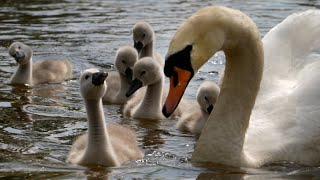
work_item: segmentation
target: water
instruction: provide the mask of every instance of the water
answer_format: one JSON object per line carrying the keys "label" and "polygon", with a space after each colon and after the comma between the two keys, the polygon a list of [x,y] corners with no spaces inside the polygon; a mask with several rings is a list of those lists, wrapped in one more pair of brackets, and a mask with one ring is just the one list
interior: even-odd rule
{"label": "water", "polygon": [[[145,150],[145,159],[135,162],[130,162],[121,167],[99,170],[92,170],[67,164],[64,161],[74,139],[87,129],[86,116],[82,100],[79,94],[79,85],[77,80],[82,70],[92,67],[96,67],[108,71],[114,70],[113,63],[116,50],[119,46],[132,45],[131,29],[138,20],[146,20],[154,27],[156,34],[156,48],[164,57],[171,37],[181,23],[194,12],[203,6],[218,4],[240,9],[249,15],[257,23],[262,36],[291,13],[311,8],[320,8],[320,1],[304,0],[247,1],[242,2],[229,0],[213,1],[189,1],[175,0],[166,2],[160,1],[111,1],[93,0],[89,1],[75,0],[23,0],[17,1],[1,0],[0,7],[0,134],[0,177],[16,179],[74,179],[99,178],[130,179],[134,178],[153,179],[187,179],[226,178],[243,179],[248,177],[270,179],[301,179],[320,178],[320,172],[319,167],[308,167],[287,162],[283,162],[267,165],[258,169],[244,168],[231,168],[216,166],[199,166],[190,164],[190,158],[196,139],[192,136],[175,130],[175,120],[166,120],[155,122],[134,120],[121,116],[121,106],[107,105],[103,106],[108,122],[126,124],[137,131],[140,146]],[[31,88],[7,85],[8,80],[17,67],[13,59],[9,56],[7,51],[9,46],[13,41],[21,41],[33,47],[35,61],[48,57],[57,58],[67,58],[71,60],[74,66],[74,79],[62,84],[45,84]],[[194,99],[197,88],[204,79],[217,81],[219,77],[218,73],[224,66],[223,54],[219,54],[206,64],[191,82],[186,92],[186,98]]]}

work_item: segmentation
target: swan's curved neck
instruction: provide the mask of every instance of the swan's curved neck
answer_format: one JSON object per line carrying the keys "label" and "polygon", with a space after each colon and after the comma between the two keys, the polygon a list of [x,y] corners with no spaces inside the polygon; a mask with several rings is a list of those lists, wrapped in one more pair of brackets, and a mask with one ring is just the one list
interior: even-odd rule
{"label": "swan's curved neck", "polygon": [[126,76],[119,72],[120,82],[120,91],[117,93],[116,98],[119,100],[123,98],[124,100],[128,99],[125,95],[127,91],[129,88],[129,84],[127,79]]}
{"label": "swan's curved neck", "polygon": [[29,62],[29,63],[21,65],[19,65],[17,70],[15,74],[13,76],[11,80],[11,84],[27,84],[32,85],[32,57]]}
{"label": "swan's curved neck", "polygon": [[145,118],[158,116],[160,119],[162,116],[162,111],[161,113],[162,107],[162,99],[163,87],[164,77],[162,77],[159,81],[151,85],[148,85],[147,88],[146,92],[142,101],[138,108],[140,114],[144,114],[145,115],[141,116]]}
{"label": "swan's curved neck", "polygon": [[262,77],[263,65],[263,51],[261,41],[258,35],[254,36],[244,36],[244,34],[232,37],[232,39],[239,37],[236,40],[237,44],[230,47],[224,46],[223,50],[224,50],[226,57],[226,67],[223,82],[219,96],[214,108],[213,112],[210,116],[204,129],[200,137],[192,157],[193,162],[213,162],[233,166],[250,166],[251,162],[250,157],[247,156],[243,150],[243,143],[244,145],[246,131],[248,126],[252,108],[253,108],[257,94],[259,90],[260,82]]}
{"label": "swan's curved neck", "polygon": [[116,164],[117,162],[114,158],[114,151],[112,147],[109,135],[107,131],[105,120],[104,112],[103,110],[102,99],[92,100],[85,99],[85,105],[88,117],[88,142],[86,150],[84,154],[83,161],[88,162],[86,163],[90,164],[90,162],[95,163],[99,162],[102,160],[106,160],[106,162],[110,162],[110,164]]}
{"label": "swan's curved neck", "polygon": [[143,58],[144,57],[153,57],[153,41],[149,43],[144,46],[141,51],[139,55],[139,59]]}
{"label": "swan's curved neck", "polygon": [[106,126],[105,122],[105,118],[101,99],[99,100],[85,100],[85,105],[88,117],[88,136],[89,140],[88,149],[91,147],[97,148],[97,149],[106,147],[105,145],[109,143],[109,137]]}

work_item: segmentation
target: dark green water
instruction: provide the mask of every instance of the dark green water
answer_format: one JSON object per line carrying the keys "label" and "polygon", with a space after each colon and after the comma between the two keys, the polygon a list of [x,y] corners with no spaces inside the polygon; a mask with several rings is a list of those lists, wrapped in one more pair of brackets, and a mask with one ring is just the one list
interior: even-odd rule
{"label": "dark green water", "polygon": [[[306,167],[291,163],[280,163],[268,165],[258,169],[241,168],[237,169],[213,166],[200,167],[190,163],[190,159],[196,139],[190,135],[182,133],[176,130],[174,120],[165,120],[157,122],[141,121],[125,118],[121,114],[121,106],[105,105],[104,109],[108,122],[126,124],[135,129],[138,135],[139,145],[145,150],[145,159],[135,162],[130,162],[121,167],[101,170],[92,170],[64,163],[74,138],[83,133],[87,128],[85,111],[82,100],[79,94],[79,85],[77,80],[81,71],[91,67],[95,67],[109,71],[113,70],[113,64],[115,53],[118,47],[125,45],[133,45],[131,34],[131,29],[138,20],[146,20],[154,27],[156,34],[156,48],[164,57],[171,37],[181,23],[194,12],[203,6],[218,4],[240,9],[249,15],[257,23],[262,36],[291,13],[311,8],[320,8],[320,2],[311,0],[249,1],[234,1],[230,0],[212,1],[149,1],[57,0],[21,0],[17,1],[1,0],[0,5],[0,178],[13,179],[87,179],[95,178],[130,179],[134,178],[151,179],[206,179],[210,178],[219,179],[301,179],[320,178],[320,167]],[[75,79],[62,84],[48,84],[27,88],[8,85],[8,81],[17,67],[13,58],[9,57],[7,50],[10,44],[15,41],[21,41],[33,47],[35,61],[48,57],[70,59],[74,66],[74,75]],[[190,84],[186,93],[187,98],[194,99],[197,88],[204,79],[217,81],[219,75],[213,72],[218,71],[225,65],[222,54],[216,56],[203,67]]]}

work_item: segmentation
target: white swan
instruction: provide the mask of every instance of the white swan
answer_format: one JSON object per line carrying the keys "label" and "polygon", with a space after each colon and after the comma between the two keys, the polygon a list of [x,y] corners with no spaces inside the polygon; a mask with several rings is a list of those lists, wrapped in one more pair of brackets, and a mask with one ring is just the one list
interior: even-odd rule
{"label": "white swan", "polygon": [[17,62],[19,66],[16,72],[12,77],[10,81],[11,84],[20,84],[22,85],[27,84],[32,86],[38,84],[51,82],[56,83],[60,83],[64,81],[72,78],[72,67],[71,63],[67,60],[46,60],[38,62],[33,64],[32,61],[33,52],[31,47],[24,44],[20,42],[15,42],[10,45],[9,50],[9,55],[13,57]]}
{"label": "white swan", "polygon": [[106,102],[114,104],[122,104],[126,103],[129,98],[125,96],[126,93],[132,80],[132,69],[138,58],[138,55],[137,50],[130,46],[123,46],[118,49],[116,55],[115,59],[115,63],[114,63],[118,72],[113,71],[108,73],[109,74],[106,80],[107,84],[108,84],[108,88],[104,96],[103,97],[103,102]]}
{"label": "white swan", "polygon": [[[146,57],[137,61],[133,69],[133,73],[134,79],[131,84],[129,89],[127,92],[127,96],[130,96],[143,86],[147,86],[144,94],[136,96],[129,100],[124,107],[123,111],[126,116],[135,118],[140,119],[165,119],[161,111],[163,103],[165,99],[167,93],[163,90],[164,78],[163,70],[161,66],[155,61],[150,57]],[[179,106],[176,111],[170,116],[173,118],[179,117],[182,114]]]}
{"label": "white swan", "polygon": [[[256,26],[246,15],[239,11],[223,7],[213,7],[201,9],[189,18],[177,31],[170,44],[165,65],[165,73],[171,80],[169,93],[163,111],[166,116],[170,115],[179,101],[189,81],[197,70],[217,51],[224,50],[226,57],[226,65],[224,77],[218,100],[197,143],[192,156],[192,162],[208,162],[233,166],[239,166],[258,167],[264,164],[277,161],[291,161],[307,165],[315,165],[320,163],[320,73],[319,42],[320,32],[320,10],[311,10],[290,16],[267,34],[264,41],[266,54],[265,69],[263,74],[264,59],[262,43]],[[258,96],[260,84],[262,78],[261,90]]]}
{"label": "white swan", "polygon": [[151,57],[157,61],[163,68],[164,64],[164,60],[161,55],[157,52],[154,51],[154,44],[155,34],[153,29],[149,23],[142,21],[137,23],[136,23],[133,28],[133,36],[134,46],[137,50],[139,54],[139,59],[143,58],[144,57]]}
{"label": "white swan", "polygon": [[197,102],[199,103],[191,102],[190,102],[188,107],[187,108],[179,119],[176,125],[179,130],[191,132],[192,134],[199,135],[201,134],[202,130],[205,125],[218,97],[220,90],[219,86],[214,82],[210,81],[204,81],[200,86],[197,93]]}
{"label": "white swan", "polygon": [[88,132],[77,139],[74,143],[66,161],[68,163],[86,166],[106,166],[108,167],[121,165],[124,161],[141,159],[144,155],[137,145],[137,141],[135,133],[129,128],[124,126],[113,124],[105,125],[105,121],[102,102],[102,97],[105,93],[107,87],[105,80],[108,74],[104,72],[99,72],[99,70],[92,68],[83,72],[80,78],[80,93],[84,100],[86,109],[88,116]]}

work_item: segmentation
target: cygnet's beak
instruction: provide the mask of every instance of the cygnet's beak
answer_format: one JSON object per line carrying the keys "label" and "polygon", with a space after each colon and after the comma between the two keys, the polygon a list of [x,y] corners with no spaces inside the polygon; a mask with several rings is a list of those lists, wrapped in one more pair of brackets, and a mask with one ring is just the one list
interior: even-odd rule
{"label": "cygnet's beak", "polygon": [[138,41],[134,43],[134,47],[138,52],[139,53],[140,53],[143,47],[143,46],[142,42]]}
{"label": "cygnet's beak", "polygon": [[18,63],[25,58],[25,54],[22,52],[17,51],[15,54],[10,54],[16,61]]}
{"label": "cygnet's beak", "polygon": [[212,104],[208,106],[207,111],[210,115],[213,109],[213,105]]}
{"label": "cygnet's beak", "polygon": [[92,82],[95,86],[99,86],[103,84],[104,84],[104,82],[108,75],[108,73],[104,72],[95,72],[97,73],[93,73],[92,76]]}
{"label": "cygnet's beak", "polygon": [[134,79],[130,85],[130,86],[126,94],[126,97],[129,97],[139,89],[141,88],[143,84],[140,80],[136,79]]}
{"label": "cygnet's beak", "polygon": [[133,70],[132,69],[128,67],[125,72],[126,77],[129,84],[133,83],[132,82],[133,74]]}

